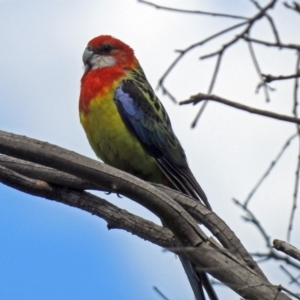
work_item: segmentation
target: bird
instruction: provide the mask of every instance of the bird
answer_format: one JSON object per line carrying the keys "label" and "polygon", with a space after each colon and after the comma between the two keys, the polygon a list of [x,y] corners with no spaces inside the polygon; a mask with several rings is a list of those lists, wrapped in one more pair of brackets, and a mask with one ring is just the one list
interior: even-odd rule
{"label": "bird", "polygon": [[[100,35],[89,41],[83,53],[84,73],[82,77],[79,101],[79,116],[88,140],[95,154],[105,163],[149,182],[162,184],[191,196],[211,210],[211,208],[206,195],[190,170],[184,150],[174,132],[168,115],[163,105],[154,92],[146,77],[144,72],[131,47],[120,40],[109,35]],[[180,256],[184,266],[185,271],[193,274],[187,274],[197,299],[205,299],[201,283],[207,279],[199,278],[195,288],[195,278],[196,274],[190,262]]]}

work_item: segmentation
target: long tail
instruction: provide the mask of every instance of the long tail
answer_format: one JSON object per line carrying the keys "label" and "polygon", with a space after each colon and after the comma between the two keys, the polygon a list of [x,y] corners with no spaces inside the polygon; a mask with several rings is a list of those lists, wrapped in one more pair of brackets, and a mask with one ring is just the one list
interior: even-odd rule
{"label": "long tail", "polygon": [[[204,192],[195,178],[192,173],[188,166],[184,167],[180,167],[173,164],[169,162],[170,161],[163,156],[157,159],[158,165],[171,183],[174,189],[184,193],[193,197],[197,201],[199,201],[206,205],[208,209],[212,209]],[[205,300],[206,298],[204,293],[203,288],[204,287],[208,296],[210,300],[218,300],[218,296],[216,294],[206,273],[196,270],[192,263],[188,259],[182,255],[179,255],[179,257],[194,293],[196,300]]]}
{"label": "long tail", "polygon": [[188,259],[181,255],[179,255],[179,258],[187,276],[189,280],[191,286],[193,290],[196,300],[206,300],[202,286],[201,278],[198,277],[191,263]]}
{"label": "long tail", "polygon": [[179,255],[180,260],[187,276],[194,293],[196,300],[204,300],[206,299],[203,288],[204,288],[210,300],[217,300],[219,299],[213,288],[211,283],[206,273],[205,272],[197,271],[190,261],[188,259],[181,255]]}
{"label": "long tail", "polygon": [[173,165],[166,157],[163,156],[157,159],[158,165],[162,171],[172,184],[174,189],[191,196],[195,199],[203,203],[208,209],[212,210],[205,193],[195,178],[188,166],[185,167]]}

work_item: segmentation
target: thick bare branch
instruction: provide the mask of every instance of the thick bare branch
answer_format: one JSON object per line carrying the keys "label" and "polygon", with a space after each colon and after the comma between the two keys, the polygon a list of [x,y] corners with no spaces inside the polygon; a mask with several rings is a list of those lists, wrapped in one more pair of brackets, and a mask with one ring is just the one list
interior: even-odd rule
{"label": "thick bare branch", "polygon": [[[177,232],[179,240],[183,239],[190,246],[198,245],[202,240],[198,230],[198,226],[190,216],[182,208],[163,193],[159,191],[150,185],[133,176],[104,164],[75,153],[53,145],[24,137],[0,131],[0,152],[37,163],[52,167],[65,172],[82,178],[105,187],[110,191],[122,194],[141,204],[160,217],[173,232]],[[185,232],[184,226],[187,226],[189,233]],[[181,218],[181,222],[176,221]],[[179,219],[178,215],[182,216]]]}
{"label": "thick bare branch", "polygon": [[155,186],[163,191],[185,208],[198,222],[208,228],[226,249],[227,249],[233,254],[240,258],[252,269],[265,278],[265,276],[257,264],[249,254],[240,241],[233,232],[221,218],[212,211],[208,210],[205,206],[198,202],[195,202],[191,197],[166,187],[165,186],[155,185]]}
{"label": "thick bare branch", "polygon": [[[168,195],[177,202],[191,214],[195,219],[197,221],[205,226],[213,233],[223,246],[231,252],[231,253],[245,261],[248,266],[253,269],[265,279],[265,276],[256,263],[248,253],[234,233],[214,212],[209,210],[199,202],[195,202],[193,198],[169,188],[155,184],[153,185]],[[46,181],[51,184],[54,184],[74,190],[82,190],[87,189],[98,190],[102,190],[102,187],[99,187],[92,183],[66,173],[58,171],[54,169],[22,160],[2,155],[0,158],[0,166],[13,170],[22,175],[25,175],[31,178]]]}
{"label": "thick bare branch", "polygon": [[300,261],[300,250],[295,247],[292,245],[284,241],[277,239],[276,238],[273,242],[273,245],[276,250],[281,251],[290,256],[294,258],[299,261]]}
{"label": "thick bare branch", "polygon": [[101,186],[96,185],[91,182],[64,172],[59,171],[55,169],[38,164],[23,160],[4,155],[0,155],[0,165],[8,169],[10,169],[20,174],[33,179],[38,179],[49,183],[55,185],[81,191],[84,190],[95,190],[104,191],[108,192],[108,190]]}
{"label": "thick bare branch", "polygon": [[[122,229],[127,231],[155,244],[165,248],[169,248],[174,251],[175,247],[175,239],[173,234],[168,229],[130,213],[123,209],[121,209],[107,201],[90,193],[53,185],[41,180],[33,179],[20,174],[10,169],[0,166],[0,182],[26,193],[51,200],[66,204],[80,209],[102,218],[107,221],[107,225],[109,229]],[[61,178],[66,178],[63,182],[67,180],[66,176],[61,176]],[[77,178],[74,182],[81,180]]]}
{"label": "thick bare branch", "polygon": [[282,293],[278,294],[278,288],[270,284],[238,259],[228,255],[214,247],[209,241],[203,239],[197,225],[191,216],[180,206],[164,193],[158,190],[154,187],[130,175],[75,153],[50,144],[20,136],[0,131],[0,152],[9,155],[58,169],[58,170],[69,173],[105,187],[109,190],[120,193],[143,205],[162,219],[171,230],[183,247],[179,249],[180,253],[184,254],[201,270],[207,271],[213,276],[227,285],[238,293],[243,297],[253,299],[288,299],[288,297]]}

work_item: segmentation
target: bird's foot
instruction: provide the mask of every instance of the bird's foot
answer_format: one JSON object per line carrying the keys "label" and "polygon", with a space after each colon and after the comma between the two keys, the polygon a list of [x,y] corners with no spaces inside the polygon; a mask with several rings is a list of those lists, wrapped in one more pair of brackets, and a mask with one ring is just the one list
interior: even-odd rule
{"label": "bird's foot", "polygon": [[[124,198],[118,193],[116,193],[119,199],[120,198]],[[105,192],[106,195],[109,195],[113,193],[114,192]]]}

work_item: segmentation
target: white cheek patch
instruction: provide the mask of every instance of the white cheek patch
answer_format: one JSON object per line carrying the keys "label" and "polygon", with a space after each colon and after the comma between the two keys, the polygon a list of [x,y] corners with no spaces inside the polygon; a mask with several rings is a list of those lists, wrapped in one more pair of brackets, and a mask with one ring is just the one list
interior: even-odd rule
{"label": "white cheek patch", "polygon": [[114,66],[116,62],[115,58],[111,56],[95,55],[90,59],[90,63],[91,67],[92,70],[99,69],[107,67]]}

